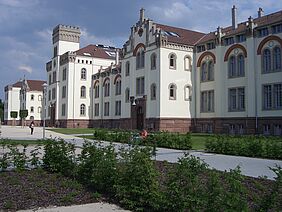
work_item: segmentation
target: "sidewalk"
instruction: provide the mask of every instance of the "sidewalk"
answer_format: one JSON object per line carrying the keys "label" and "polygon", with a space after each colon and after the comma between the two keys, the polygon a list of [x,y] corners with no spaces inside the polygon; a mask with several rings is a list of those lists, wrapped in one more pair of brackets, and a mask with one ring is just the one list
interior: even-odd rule
{"label": "sidewalk", "polygon": [[[223,171],[228,171],[235,168],[239,165],[241,168],[242,174],[246,176],[257,177],[266,177],[269,179],[274,179],[275,175],[269,168],[270,167],[274,168],[277,165],[282,167],[282,160],[272,160],[268,159],[254,158],[238,156],[224,155],[208,153],[196,151],[187,151],[192,155],[198,157],[203,160],[212,168]],[[27,126],[26,128],[6,126],[2,126],[2,134],[0,138],[21,139],[21,140],[34,139],[42,139],[43,128],[36,127],[34,135],[30,135],[30,130]],[[177,162],[178,158],[182,157],[186,151],[161,148],[157,148],[157,152],[156,159],[160,161]],[[83,138],[76,137],[72,135],[66,135],[46,130],[46,138],[61,138],[67,141],[75,144],[76,146],[81,147],[84,142]],[[125,144],[117,143],[113,143],[116,150],[122,147],[129,148],[129,145]],[[102,142],[103,145],[108,145],[110,142]]]}

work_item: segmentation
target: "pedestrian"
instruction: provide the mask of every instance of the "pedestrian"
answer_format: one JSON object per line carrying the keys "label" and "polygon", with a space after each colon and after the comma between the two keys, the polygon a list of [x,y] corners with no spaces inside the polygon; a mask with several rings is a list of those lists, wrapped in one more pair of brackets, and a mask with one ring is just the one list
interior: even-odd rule
{"label": "pedestrian", "polygon": [[148,134],[146,130],[144,129],[140,132],[140,136],[142,139],[146,139]]}
{"label": "pedestrian", "polygon": [[34,122],[32,121],[29,126],[29,127],[31,130],[31,135],[33,135],[34,127]]}

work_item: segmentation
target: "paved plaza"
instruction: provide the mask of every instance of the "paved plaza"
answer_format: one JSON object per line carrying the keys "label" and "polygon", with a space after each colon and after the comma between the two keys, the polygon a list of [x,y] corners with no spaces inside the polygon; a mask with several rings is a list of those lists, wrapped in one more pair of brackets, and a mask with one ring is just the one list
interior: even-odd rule
{"label": "paved plaza", "polygon": [[[267,177],[268,179],[272,179],[276,176],[268,167],[274,167],[277,165],[282,167],[282,160],[274,160],[266,159],[235,156],[215,154],[196,151],[189,151],[190,154],[198,157],[203,160],[208,164],[210,168],[214,168],[218,170],[224,171],[228,171],[235,168],[239,165],[241,169],[243,175],[255,177]],[[37,139],[41,139],[43,135],[43,127],[36,127],[33,135],[30,135],[30,129],[27,127],[21,128],[23,127],[2,126],[1,129],[2,132],[0,138],[7,138],[21,140]],[[160,161],[177,162],[178,158],[183,156],[186,151],[179,150],[175,150],[163,148],[157,148],[157,152],[156,159]],[[69,142],[73,143],[80,148],[83,145],[84,139],[77,137],[73,135],[66,135],[46,130],[46,138],[61,138]],[[116,150],[123,146],[129,146],[125,144],[114,143]],[[109,142],[102,142],[103,146],[109,144]]]}

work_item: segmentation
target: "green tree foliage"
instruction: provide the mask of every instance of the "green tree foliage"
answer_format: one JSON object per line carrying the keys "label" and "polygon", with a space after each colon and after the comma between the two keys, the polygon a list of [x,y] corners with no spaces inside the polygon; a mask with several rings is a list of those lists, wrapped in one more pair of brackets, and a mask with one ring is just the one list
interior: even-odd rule
{"label": "green tree foliage", "polygon": [[28,115],[28,110],[20,110],[19,113],[19,115],[21,119],[25,119]]}
{"label": "green tree foliage", "polygon": [[14,119],[16,119],[18,116],[18,112],[16,111],[11,111],[10,113],[10,117]]}

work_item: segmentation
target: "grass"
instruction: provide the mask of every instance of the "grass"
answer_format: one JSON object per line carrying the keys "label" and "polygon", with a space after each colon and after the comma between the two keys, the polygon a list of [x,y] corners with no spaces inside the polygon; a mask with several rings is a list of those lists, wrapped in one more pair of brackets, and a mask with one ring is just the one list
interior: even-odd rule
{"label": "grass", "polygon": [[19,140],[5,139],[1,139],[0,141],[0,145],[44,145],[45,143],[45,141],[41,140]]}
{"label": "grass", "polygon": [[58,128],[54,129],[49,129],[47,130],[55,132],[69,135],[72,134],[85,134],[94,133],[94,128]]}

